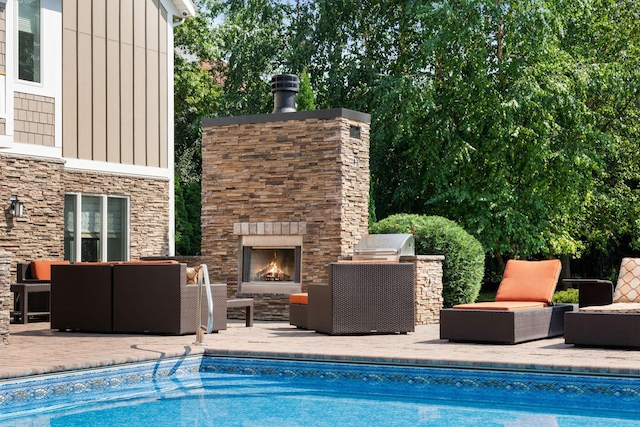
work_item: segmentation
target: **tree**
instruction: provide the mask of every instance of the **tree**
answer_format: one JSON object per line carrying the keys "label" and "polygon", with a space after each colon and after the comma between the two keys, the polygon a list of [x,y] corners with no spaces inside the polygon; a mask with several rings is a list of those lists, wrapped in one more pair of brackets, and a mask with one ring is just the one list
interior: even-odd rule
{"label": "tree", "polygon": [[442,216],[455,221],[480,240],[486,251],[500,263],[511,257],[542,257],[626,252],[640,245],[638,192],[640,184],[639,142],[640,3],[630,0],[585,0],[577,3],[566,0],[476,0],[421,2],[390,0],[233,0],[213,3],[224,17],[212,32],[212,43],[218,50],[213,72],[221,78],[222,87],[216,110],[217,115],[241,115],[270,112],[272,105],[268,82],[273,73],[301,73],[307,69],[317,108],[346,107],[372,114],[371,143],[372,205],[378,219],[400,212]]}
{"label": "tree", "polygon": [[220,86],[211,70],[211,64],[218,60],[219,54],[216,47],[218,43],[212,30],[213,21],[220,7],[219,2],[211,0],[198,0],[197,5],[199,13],[197,17],[187,20],[175,30],[174,74],[175,144],[175,161],[176,175],[175,196],[176,234],[176,251],[182,255],[193,255],[200,252],[200,206],[201,152],[201,122],[203,118],[215,116],[219,109]]}

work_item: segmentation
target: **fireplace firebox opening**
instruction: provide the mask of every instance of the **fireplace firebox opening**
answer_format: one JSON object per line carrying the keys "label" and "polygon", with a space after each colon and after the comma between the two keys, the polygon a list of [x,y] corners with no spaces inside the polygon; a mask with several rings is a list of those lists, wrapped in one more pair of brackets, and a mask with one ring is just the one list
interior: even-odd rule
{"label": "fireplace firebox opening", "polygon": [[264,293],[287,294],[301,292],[301,271],[302,243],[298,236],[242,236],[239,261],[239,293]]}

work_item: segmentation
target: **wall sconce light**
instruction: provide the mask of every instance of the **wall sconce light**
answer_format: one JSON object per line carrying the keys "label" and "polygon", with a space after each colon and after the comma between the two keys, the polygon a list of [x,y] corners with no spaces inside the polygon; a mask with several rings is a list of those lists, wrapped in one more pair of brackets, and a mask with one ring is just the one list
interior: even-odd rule
{"label": "wall sconce light", "polygon": [[19,201],[18,196],[13,194],[10,198],[10,200],[11,204],[9,210],[9,215],[13,217],[23,217],[24,213],[24,206],[23,202]]}

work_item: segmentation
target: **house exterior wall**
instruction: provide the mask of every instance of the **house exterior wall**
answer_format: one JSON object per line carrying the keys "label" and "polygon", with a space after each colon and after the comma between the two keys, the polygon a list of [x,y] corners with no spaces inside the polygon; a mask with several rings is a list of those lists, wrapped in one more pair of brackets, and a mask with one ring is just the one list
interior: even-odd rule
{"label": "house exterior wall", "polygon": [[[64,233],[65,195],[71,193],[105,196],[113,195],[128,200],[128,258],[173,255],[173,105],[172,54],[174,21],[183,18],[183,9],[192,17],[196,10],[190,0],[41,0],[40,82],[26,82],[18,79],[18,29],[17,24],[18,0],[0,0],[0,252],[10,255],[11,280],[15,278],[15,263],[37,259],[61,259],[65,256]],[[8,324],[9,302],[0,291],[0,337]],[[24,217],[14,217],[9,214],[9,198],[16,194],[24,205]]]}
{"label": "house exterior wall", "polygon": [[53,147],[55,143],[55,98],[26,93],[14,92],[14,135],[15,141],[33,144]]}
{"label": "house exterior wall", "polygon": [[168,89],[168,64],[169,58],[167,28],[170,22],[167,10],[156,0],[63,0],[63,14],[63,139],[63,157],[164,168],[168,168]]}

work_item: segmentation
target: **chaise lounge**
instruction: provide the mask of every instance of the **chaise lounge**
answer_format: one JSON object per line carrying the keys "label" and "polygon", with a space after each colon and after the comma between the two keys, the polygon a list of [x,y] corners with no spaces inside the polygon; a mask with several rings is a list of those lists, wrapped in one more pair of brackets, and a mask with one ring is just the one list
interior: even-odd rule
{"label": "chaise lounge", "polygon": [[612,283],[604,280],[595,280],[587,282],[578,281],[582,295],[584,283],[589,285],[593,283],[600,284],[600,288],[609,293],[605,295],[604,302],[596,305],[581,306],[578,312],[565,313],[565,343],[580,346],[613,347],[640,348],[640,258],[623,258],[621,265],[619,275],[612,297],[610,291]]}
{"label": "chaise lounge", "polygon": [[570,304],[553,305],[552,298],[561,270],[561,262],[557,260],[529,261],[520,260],[509,260],[507,264],[494,302],[486,302],[456,305],[452,308],[440,310],[440,338],[451,341],[511,344],[562,335],[564,331],[564,313],[573,310],[574,306]]}

